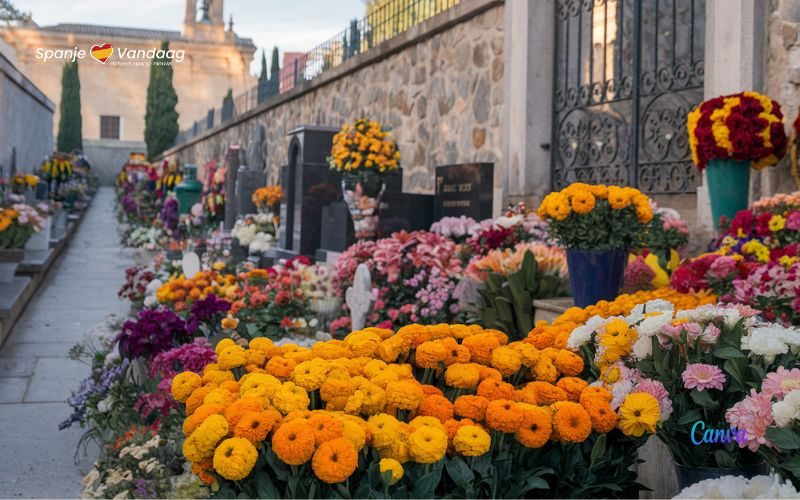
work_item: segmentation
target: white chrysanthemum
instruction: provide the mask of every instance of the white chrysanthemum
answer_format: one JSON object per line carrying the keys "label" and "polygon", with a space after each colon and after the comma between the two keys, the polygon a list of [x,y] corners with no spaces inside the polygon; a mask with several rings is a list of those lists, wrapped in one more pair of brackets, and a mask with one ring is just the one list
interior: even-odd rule
{"label": "white chrysanthemum", "polygon": [[741,342],[741,349],[750,351],[754,354],[764,356],[771,358],[778,354],[783,354],[788,352],[788,346],[776,332],[774,327],[778,325],[770,325],[772,326],[755,328],[751,330],[749,335],[742,337]]}
{"label": "white chrysanthemum", "polygon": [[593,316],[584,324],[574,329],[570,335],[567,342],[567,347],[571,349],[577,349],[591,341],[591,337],[597,330],[601,326],[606,323],[606,319],[599,316]]}
{"label": "white chrysanthemum", "polygon": [[633,380],[623,380],[616,383],[611,387],[612,399],[611,404],[612,408],[616,411],[621,405],[624,401],[625,397],[632,391],[634,384]]}
{"label": "white chrysanthemum", "polygon": [[795,420],[800,420],[800,390],[794,390],[787,394],[782,401],[777,402],[772,405],[772,410],[774,419],[778,427],[785,427]]}
{"label": "white chrysanthemum", "polygon": [[740,498],[746,499],[787,498],[798,498],[798,493],[789,482],[784,483],[776,476],[761,475],[747,480],[742,476],[724,476],[720,478],[704,480],[694,484],[682,490],[674,499],[717,499]]}
{"label": "white chrysanthemum", "polygon": [[640,335],[652,336],[659,332],[663,327],[671,324],[673,319],[672,312],[655,312],[651,315],[647,314],[637,327],[637,330]]}
{"label": "white chrysanthemum", "polygon": [[651,355],[652,353],[652,336],[645,335],[641,335],[633,345],[632,350],[633,354],[636,359],[641,360]]}

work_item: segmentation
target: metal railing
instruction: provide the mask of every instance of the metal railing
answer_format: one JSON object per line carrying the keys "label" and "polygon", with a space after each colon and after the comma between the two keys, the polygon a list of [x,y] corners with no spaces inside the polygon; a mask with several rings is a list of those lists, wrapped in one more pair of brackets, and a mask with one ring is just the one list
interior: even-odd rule
{"label": "metal railing", "polygon": [[[349,59],[401,34],[413,27],[459,4],[461,0],[377,0],[367,7],[367,15],[359,20],[353,20],[348,28],[335,35],[306,53],[297,55],[279,70],[277,77],[259,83],[243,93],[234,97],[232,119],[253,109],[263,102],[278,95],[288,92],[301,83],[313,80],[328,71],[340,65]],[[198,135],[223,123],[222,107],[209,109],[205,116],[195,121],[192,127],[179,132],[176,144],[185,142]]]}

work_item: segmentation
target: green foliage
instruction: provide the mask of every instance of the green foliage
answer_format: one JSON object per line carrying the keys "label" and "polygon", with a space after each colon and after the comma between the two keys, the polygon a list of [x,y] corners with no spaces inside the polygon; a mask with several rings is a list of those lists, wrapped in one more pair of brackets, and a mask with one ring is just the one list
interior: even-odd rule
{"label": "green foliage", "polygon": [[268,95],[272,96],[280,93],[280,76],[279,53],[277,46],[273,48],[270,71],[268,90]]}
{"label": "green foliage", "polygon": [[82,127],[80,85],[77,61],[65,63],[62,72],[62,91],[59,111],[60,115],[57,139],[57,150],[65,152],[69,152],[75,149],[82,149]]}
{"label": "green foliage", "polygon": [[595,208],[587,214],[579,214],[573,211],[564,220],[548,219],[551,233],[555,236],[563,247],[571,249],[604,251],[609,250],[641,249],[646,247],[649,228],[649,224],[642,224],[637,217],[636,210],[632,205],[620,210],[613,209],[607,200],[597,198]]}
{"label": "green foliage", "polygon": [[28,12],[19,11],[9,0],[0,0],[0,22],[24,22],[31,19],[31,14]]}
{"label": "green foliage", "polygon": [[540,270],[534,255],[527,251],[519,271],[506,275],[490,272],[484,286],[478,291],[479,295],[478,314],[483,325],[487,328],[494,328],[507,333],[511,341],[524,339],[533,327],[533,300],[537,299],[555,297],[562,293],[562,278],[556,274],[544,273]]}
{"label": "green foliage", "polygon": [[[178,99],[172,82],[173,70],[170,60],[166,57],[160,58],[154,57],[150,71],[150,78],[147,91],[147,97],[144,138],[147,145],[147,152],[149,160],[154,160],[157,156],[174,144],[179,131],[178,122],[178,114],[176,110]],[[169,41],[163,41],[161,47],[165,54],[169,47]]]}
{"label": "green foliage", "polygon": [[260,83],[268,80],[269,77],[267,72],[266,51],[265,49],[262,49],[261,70],[258,78],[258,82]]}

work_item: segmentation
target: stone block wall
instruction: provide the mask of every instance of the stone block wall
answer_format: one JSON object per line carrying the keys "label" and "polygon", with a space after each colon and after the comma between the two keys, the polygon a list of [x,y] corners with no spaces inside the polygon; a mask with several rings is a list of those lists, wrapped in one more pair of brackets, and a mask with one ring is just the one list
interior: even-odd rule
{"label": "stone block wall", "polygon": [[146,152],[146,145],[144,142],[111,140],[83,139],[84,153],[91,165],[93,173],[97,176],[101,185],[114,185],[117,175],[120,171],[121,166],[126,162],[131,152]]}
{"label": "stone block wall", "polygon": [[339,126],[364,115],[377,120],[392,128],[400,149],[405,192],[430,193],[434,192],[434,166],[468,162],[502,162],[504,84],[504,3],[497,0],[463,0],[458,6],[363,54],[357,56],[313,81],[278,97],[233,122],[169,150],[164,155],[170,159],[202,165],[212,159],[223,160],[228,145],[241,144],[247,149],[256,124],[263,124],[266,130],[266,174],[270,182],[277,182],[278,168],[287,163],[289,131],[301,124]]}
{"label": "stone block wall", "polygon": [[0,163],[7,175],[12,159],[12,151],[16,151],[16,162],[17,172],[34,172],[53,150],[53,120],[54,104],[0,52]]}

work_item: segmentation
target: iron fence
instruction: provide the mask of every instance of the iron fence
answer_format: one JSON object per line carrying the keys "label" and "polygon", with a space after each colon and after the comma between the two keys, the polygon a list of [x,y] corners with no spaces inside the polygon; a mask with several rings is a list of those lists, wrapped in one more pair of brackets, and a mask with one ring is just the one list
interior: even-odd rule
{"label": "iron fence", "polygon": [[[353,20],[348,28],[335,35],[306,53],[290,55],[287,64],[280,68],[277,77],[261,82],[234,98],[234,104],[231,119],[250,111],[263,102],[289,91],[298,85],[315,79],[324,73],[340,65],[356,55],[363,53],[429,19],[459,4],[461,0],[379,0],[368,6],[366,16],[358,20]],[[195,121],[192,127],[181,131],[176,140],[177,145],[222,124],[223,113],[221,107],[208,110],[206,116]]]}

